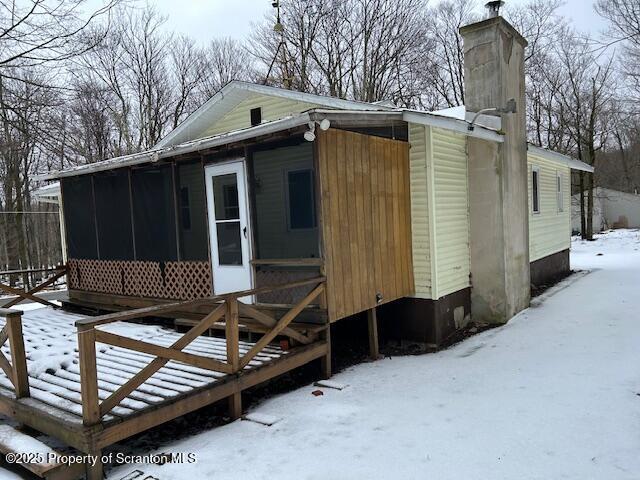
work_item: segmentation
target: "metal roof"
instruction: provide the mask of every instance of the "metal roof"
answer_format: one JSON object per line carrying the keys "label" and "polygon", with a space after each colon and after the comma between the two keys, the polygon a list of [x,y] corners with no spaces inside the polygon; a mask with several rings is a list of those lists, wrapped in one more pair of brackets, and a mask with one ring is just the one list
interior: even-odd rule
{"label": "metal roof", "polygon": [[594,173],[594,167],[586,163],[563,154],[550,150],[535,146],[531,144],[528,144],[528,151],[534,155],[564,164],[574,170],[583,171]]}

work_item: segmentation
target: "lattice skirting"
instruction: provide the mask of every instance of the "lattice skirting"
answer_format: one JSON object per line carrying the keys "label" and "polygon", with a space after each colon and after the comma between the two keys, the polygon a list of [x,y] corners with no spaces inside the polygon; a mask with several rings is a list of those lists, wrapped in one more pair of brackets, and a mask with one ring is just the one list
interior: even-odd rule
{"label": "lattice skirting", "polygon": [[[310,278],[318,277],[320,274],[317,268],[310,269],[302,267],[287,269],[283,267],[278,267],[260,266],[256,271],[255,281],[257,287],[261,287],[282,284]],[[260,303],[270,304],[289,305],[294,304],[306,296],[316,285],[304,285],[304,286],[276,291],[257,295],[257,301]],[[313,304],[318,303],[317,299]]]}
{"label": "lattice skirting", "polygon": [[68,264],[68,277],[69,287],[73,289],[120,295],[153,298],[179,299],[184,300],[212,296],[212,286],[211,267],[209,262],[186,261],[163,262],[69,259]]}

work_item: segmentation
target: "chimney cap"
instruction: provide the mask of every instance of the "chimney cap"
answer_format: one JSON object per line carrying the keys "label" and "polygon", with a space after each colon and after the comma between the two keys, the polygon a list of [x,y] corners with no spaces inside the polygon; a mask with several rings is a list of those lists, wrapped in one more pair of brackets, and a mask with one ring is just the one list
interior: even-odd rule
{"label": "chimney cap", "polygon": [[499,16],[499,11],[501,7],[505,4],[505,2],[501,0],[496,0],[494,1],[488,1],[485,5],[485,9],[486,7],[489,11],[489,18],[491,18]]}

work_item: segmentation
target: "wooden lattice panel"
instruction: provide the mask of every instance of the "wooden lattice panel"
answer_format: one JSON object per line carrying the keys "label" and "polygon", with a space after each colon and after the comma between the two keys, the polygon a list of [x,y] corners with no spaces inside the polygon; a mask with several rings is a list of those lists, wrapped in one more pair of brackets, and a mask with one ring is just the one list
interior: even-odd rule
{"label": "wooden lattice panel", "polygon": [[68,287],[72,289],[79,289],[79,271],[78,260],[70,259],[67,263],[67,279]]}
{"label": "wooden lattice panel", "polygon": [[145,261],[128,261],[123,264],[124,272],[124,295],[152,298],[166,298],[163,277],[159,262]]}
{"label": "wooden lattice panel", "polygon": [[109,294],[151,298],[160,298],[184,300],[212,296],[212,289],[211,270],[209,262],[186,261],[181,262],[126,261],[104,260],[70,259],[68,263],[69,273],[69,288],[74,289]]}
{"label": "wooden lattice panel", "polygon": [[123,290],[123,269],[121,261],[100,261],[100,263],[95,266],[97,282],[102,293],[117,294],[122,294]]}
{"label": "wooden lattice panel", "polygon": [[[316,270],[298,269],[285,270],[280,268],[261,267],[256,272],[256,286],[259,287],[284,284],[300,280],[317,277],[320,273]],[[258,295],[257,299],[259,303],[288,305],[295,304],[307,295],[316,285],[305,285],[298,287],[285,289]]]}
{"label": "wooden lattice panel", "polygon": [[167,262],[165,266],[165,294],[167,298],[188,299],[207,297],[212,295],[211,269],[208,262],[186,261],[181,262]]}

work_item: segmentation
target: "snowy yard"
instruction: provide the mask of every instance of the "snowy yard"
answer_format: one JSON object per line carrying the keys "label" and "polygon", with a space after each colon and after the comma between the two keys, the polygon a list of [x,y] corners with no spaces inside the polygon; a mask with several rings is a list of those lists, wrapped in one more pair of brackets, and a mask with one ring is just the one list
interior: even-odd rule
{"label": "snowy yard", "polygon": [[631,479],[640,476],[640,235],[639,231],[616,231],[589,243],[573,241],[572,268],[593,270],[537,307],[523,312],[503,327],[487,331],[439,354],[394,358],[352,367],[332,379],[350,386],[342,391],[324,389],[324,396],[312,396],[313,385],[272,399],[256,407],[255,411],[283,418],[271,427],[240,420],[173,444],[167,451],[197,453],[196,465],[122,466],[110,475],[117,479],[137,467],[162,479],[189,478],[244,479],[278,478],[345,479],[433,478],[444,479],[534,479],[566,478]]}
{"label": "snowy yard", "polygon": [[619,231],[601,236],[594,242],[573,241],[572,268],[592,270],[588,275],[570,278],[540,305],[524,311],[505,326],[481,333],[446,351],[434,354],[386,359],[353,367],[333,377],[333,381],[349,385],[342,391],[324,388],[324,396],[313,396],[313,385],[273,398],[253,408],[254,412],[281,418],[271,428],[248,421],[238,421],[171,444],[160,451],[196,453],[196,464],[126,465],[111,471],[108,478],[116,480],[137,469],[163,480],[183,478],[198,479],[419,479],[632,479],[640,474],[640,231]]}

